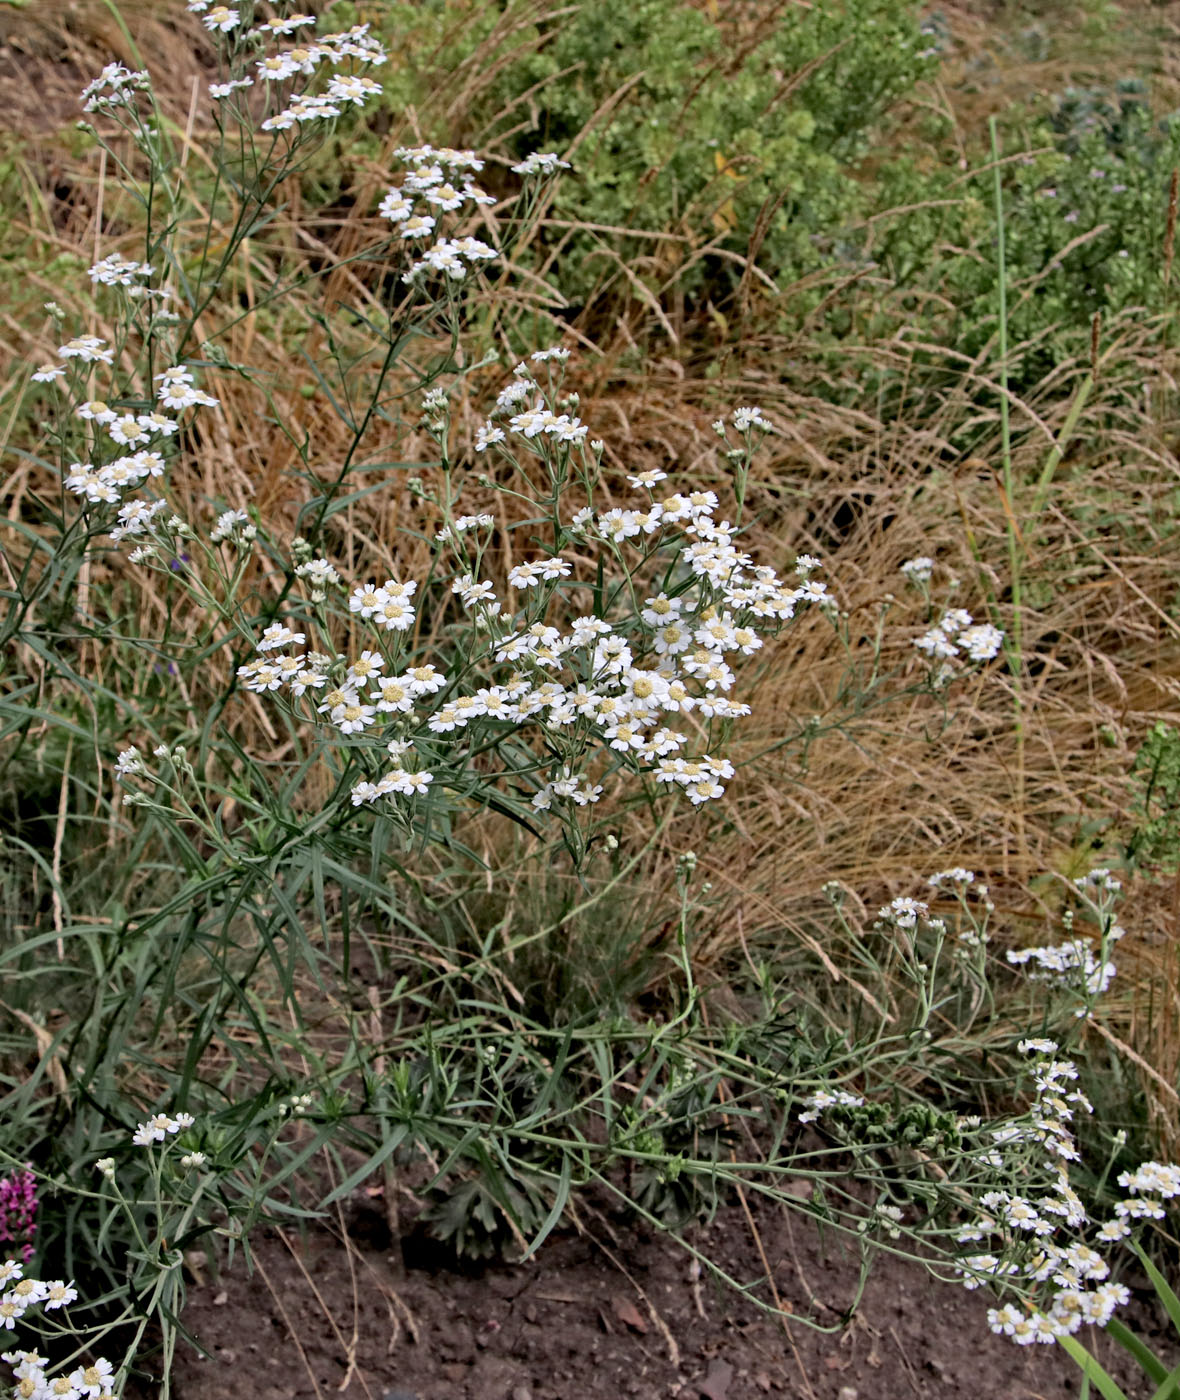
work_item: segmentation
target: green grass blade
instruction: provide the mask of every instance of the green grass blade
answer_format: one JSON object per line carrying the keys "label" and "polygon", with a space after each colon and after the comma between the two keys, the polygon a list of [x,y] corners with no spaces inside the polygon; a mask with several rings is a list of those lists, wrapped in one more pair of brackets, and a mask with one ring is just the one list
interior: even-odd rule
{"label": "green grass blade", "polygon": [[1167,1369],[1140,1337],[1117,1318],[1113,1318],[1106,1324],[1106,1331],[1117,1343],[1135,1359],[1149,1379],[1158,1385],[1167,1378]]}
{"label": "green grass blade", "polygon": [[1180,1300],[1139,1242],[1133,1242],[1132,1247],[1143,1265],[1163,1306],[1166,1310],[1178,1335],[1180,1335]]}
{"label": "green grass blade", "polygon": [[1152,1400],[1180,1400],[1180,1365],[1177,1365],[1164,1379],[1152,1396]]}
{"label": "green grass blade", "polygon": [[523,1255],[521,1263],[532,1257],[561,1219],[569,1199],[571,1184],[571,1156],[567,1154],[562,1157],[560,1176],[553,1204],[537,1234]]}
{"label": "green grass blade", "polygon": [[322,1209],[345,1197],[363,1181],[375,1174],[393,1154],[403,1141],[408,1133],[408,1125],[400,1122],[393,1127],[379,1149],[368,1158],[364,1163],[345,1178],[321,1203]]}
{"label": "green grass blade", "polygon": [[1093,1382],[1105,1400],[1129,1400],[1125,1393],[1096,1359],[1075,1337],[1067,1335],[1058,1338],[1058,1343],[1072,1358],[1082,1371],[1085,1378]]}

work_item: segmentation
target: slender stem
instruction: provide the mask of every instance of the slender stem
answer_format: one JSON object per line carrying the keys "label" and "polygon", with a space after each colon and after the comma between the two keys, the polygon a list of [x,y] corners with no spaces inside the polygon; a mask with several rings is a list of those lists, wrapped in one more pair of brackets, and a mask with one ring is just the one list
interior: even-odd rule
{"label": "slender stem", "polygon": [[997,241],[997,288],[1002,479],[1008,548],[1012,617],[1010,636],[1005,648],[1012,678],[1015,738],[1017,751],[1015,781],[1015,824],[1019,847],[1024,845],[1025,734],[1023,720],[1022,673],[1022,544],[1016,518],[1009,407],[1007,271],[1004,211],[997,124],[994,115],[989,118],[994,205]]}

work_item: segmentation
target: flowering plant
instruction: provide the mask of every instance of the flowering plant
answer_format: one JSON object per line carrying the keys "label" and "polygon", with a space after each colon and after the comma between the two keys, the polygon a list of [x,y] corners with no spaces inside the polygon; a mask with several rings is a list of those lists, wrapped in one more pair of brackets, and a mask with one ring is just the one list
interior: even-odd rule
{"label": "flowering plant", "polygon": [[[749,710],[738,681],[809,608],[841,627],[835,592],[807,553],[776,567],[750,545],[747,487],[756,452],[779,429],[753,404],[726,410],[713,424],[725,480],[716,491],[661,467],[616,471],[569,388],[569,346],[511,351],[512,369],[489,388],[492,354],[467,355],[490,278],[509,276],[512,244],[567,163],[551,152],[500,165],[471,151],[420,144],[395,148],[400,174],[369,207],[371,301],[342,328],[323,320],[331,351],[315,368],[321,398],[348,428],[347,447],[326,474],[291,421],[274,412],[316,492],[290,523],[193,488],[194,468],[222,428],[231,375],[254,384],[249,366],[232,364],[213,325],[219,292],[266,202],[329,128],[371,98],[382,48],[363,25],[262,56],[267,43],[313,26],[302,14],[251,25],[251,8],[194,4],[223,64],[209,92],[220,172],[238,194],[226,250],[194,260],[177,226],[187,193],[146,75],[111,66],[84,95],[89,113],[122,131],[125,182],[147,212],[142,257],[108,251],[89,271],[108,334],[62,335],[57,357],[33,374],[61,465],[56,547],[19,579],[12,634],[29,641],[35,605],[99,564],[126,587],[164,600],[165,634],[131,640],[153,663],[228,674],[216,704],[158,718],[134,686],[116,712],[138,727],[113,762],[122,804],[143,821],[137,851],[169,850],[164,893],[88,936],[111,985],[69,1070],[118,1100],[99,1073],[134,1032],[149,1050],[161,1025],[189,1016],[183,1070],[161,1069],[142,1048],[137,1067],[166,1103],[171,1082],[224,1103],[219,1124],[238,1156],[185,1113],[152,1113],[135,1129],[136,1169],[102,1157],[96,1211],[120,1211],[163,1313],[180,1307],[180,1239],[219,1229],[232,1241],[288,1189],[308,1144],[286,1156],[263,1187],[278,1134],[253,1141],[296,1057],[316,1062],[315,1111],[297,1115],[327,1153],[338,1135],[367,1152],[340,1180],[413,1161],[447,1162],[429,1189],[458,1194],[448,1172],[483,1170],[518,1240],[535,1249],[576,1187],[594,1182],[664,1224],[710,1212],[722,1186],[747,1182],[780,1201],[786,1170],[817,1184],[814,1212],[861,1241],[920,1240],[976,1280],[994,1271],[946,1240],[945,1212],[992,1192],[1010,1242],[1022,1240],[1006,1142],[1067,1145],[1059,1069],[1042,1073],[1032,1108],[999,1125],[963,1122],[912,1091],[896,1109],[881,1090],[907,1069],[918,1077],[942,1016],[964,1035],[988,1003],[985,922],[970,913],[987,892],[961,869],[933,877],[970,915],[957,939],[906,896],[883,908],[877,930],[913,990],[912,1025],[883,1016],[867,1051],[776,1032],[785,993],[764,981],[751,1025],[711,1026],[694,962],[687,861],[677,864],[678,909],[659,1016],[566,1025],[527,1006],[510,975],[515,957],[553,930],[471,920],[479,959],[456,958],[440,933],[448,900],[422,894],[421,860],[399,869],[395,845],[451,852],[460,815],[492,810],[532,833],[557,830],[588,906],[622,892],[643,851],[622,853],[597,813],[679,800],[708,813],[737,775],[730,735]],[[340,925],[346,979],[354,930],[410,917],[427,911],[387,988],[380,952],[363,1030],[347,998],[347,1049],[324,1049],[306,1027],[301,997],[330,964],[329,933]],[[391,541],[356,542],[340,520],[389,465],[373,441],[410,403],[429,447]],[[1001,631],[954,607],[914,642],[935,690],[999,654]],[[1034,959],[1085,997],[1102,990],[1112,927],[1096,946]],[[725,1162],[722,1126],[735,1111],[759,1118],[774,1141],[764,1164]],[[836,1138],[880,1192],[870,1207],[841,1186],[826,1140],[786,1140],[787,1124]],[[585,1085],[645,1083],[643,1097],[623,1107]],[[214,1176],[225,1217],[213,1228],[196,1207]],[[224,1173],[249,1159],[256,1183],[235,1202]],[[197,619],[182,651],[171,649],[178,598]],[[279,999],[295,1030],[277,1033],[262,993]],[[274,743],[265,760],[250,745],[244,714]],[[903,570],[924,591],[934,566],[922,556]],[[565,900],[553,927],[565,933],[582,907]],[[290,270],[276,257],[274,301]],[[160,987],[154,1025],[140,1007]],[[397,877],[420,901],[405,912]],[[611,857],[601,881],[589,857]]]}

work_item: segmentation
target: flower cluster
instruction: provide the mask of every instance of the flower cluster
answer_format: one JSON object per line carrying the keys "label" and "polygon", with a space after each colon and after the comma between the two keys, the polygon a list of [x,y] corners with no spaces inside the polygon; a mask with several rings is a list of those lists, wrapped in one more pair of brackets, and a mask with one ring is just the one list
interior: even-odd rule
{"label": "flower cluster", "polygon": [[89,268],[88,275],[94,285],[116,286],[131,289],[132,294],[143,294],[143,289],[136,280],[149,278],[155,269],[149,264],[125,258],[118,254],[110,254]]}
{"label": "flower cluster", "polygon": [[28,1169],[7,1174],[0,1181],[0,1244],[18,1247],[26,1264],[31,1260],[38,1208],[38,1198],[34,1173]]}
{"label": "flower cluster", "polygon": [[798,1121],[802,1124],[818,1121],[821,1114],[828,1109],[841,1107],[850,1108],[862,1107],[865,1103],[863,1096],[842,1090],[819,1090],[804,1098],[805,1110],[799,1114]]}
{"label": "flower cluster", "polygon": [[562,169],[569,169],[571,164],[552,153],[532,153],[522,162],[511,167],[514,173],[527,177],[547,176],[556,174]]}
{"label": "flower cluster", "polygon": [[936,626],[915,640],[914,646],[935,660],[948,661],[965,655],[972,662],[984,662],[995,657],[1002,646],[1004,633],[990,624],[975,624],[970,613],[962,609],[954,609],[947,612]]}
{"label": "flower cluster", "polygon": [[[417,797],[440,785],[462,791],[471,755],[491,750],[511,733],[530,739],[531,761],[517,759],[507,775],[530,781],[532,809],[568,815],[600,798],[605,773],[622,769],[683,792],[695,806],[721,796],[734,765],[709,749],[727,721],[749,714],[749,706],[732,698],[736,660],[762,647],[761,631],[776,629],[807,605],[831,606],[825,584],[807,577],[789,583],[742,552],[733,525],[717,519],[718,497],[711,491],[652,497],[660,472],[648,472],[643,503],[597,513],[589,506],[556,526],[556,547],[509,569],[506,590],[478,574],[491,517],[450,516],[435,537],[452,562],[433,571],[432,615],[456,610],[440,650],[426,658],[414,648],[420,585],[413,578],[363,582],[348,593],[348,610],[360,631],[359,650],[337,659],[328,633],[321,652],[306,652],[307,633],[285,622],[274,622],[256,641],[257,655],[237,672],[244,687],[276,696],[297,713],[349,741],[352,754],[364,768],[386,751],[396,760],[389,772],[370,772],[351,790],[354,805]],[[556,413],[563,433],[547,437],[532,418],[512,413],[506,429],[525,452],[581,457],[581,469],[590,474],[596,462],[577,420]],[[549,413],[541,386],[521,364],[495,410],[506,414],[524,397],[539,401],[536,418]],[[612,583],[602,594],[595,570],[580,582],[575,561],[598,556]],[[329,578],[327,561],[315,561],[321,580]]]}
{"label": "flower cluster", "polygon": [[[536,449],[543,443],[581,445],[588,439],[588,430],[577,417],[571,418],[568,412],[559,413],[547,403],[541,388],[528,364],[522,362],[515,367],[513,379],[498,394],[488,419],[478,430],[474,446],[478,453],[508,441],[508,432],[513,433]],[[529,359],[534,364],[552,364],[563,366],[569,357],[569,351],[560,346],[534,352]],[[641,477],[628,478],[633,488],[649,487],[666,478],[666,473],[650,470]],[[507,418],[507,429],[493,421],[498,417]]]}
{"label": "flower cluster", "polygon": [[[1071,1165],[1081,1159],[1073,1128],[1075,1117],[1094,1111],[1076,1085],[1079,1074],[1073,1062],[1060,1056],[1058,1042],[1047,1036],[1030,1036],[1017,1043],[1018,1052],[1029,1057],[1033,1094],[1026,1113],[994,1125],[981,1124],[979,1119],[959,1119],[969,1169],[991,1174],[996,1187],[978,1194],[975,1215],[956,1232],[959,1245],[966,1247],[955,1267],[966,1289],[989,1288],[1015,1295],[988,1310],[990,1328],[1021,1344],[1050,1343],[1086,1324],[1104,1326],[1129,1295],[1125,1287],[1110,1281],[1110,1267],[1099,1248],[1130,1236],[1136,1220],[1163,1218],[1166,1201],[1180,1196],[1180,1167],[1150,1161],[1117,1179],[1126,1194],[1106,1222],[1092,1222],[1071,1179]],[[1036,965],[1039,975],[1072,978],[1089,1000],[1104,988],[1113,969],[1100,964],[1088,939],[1056,947],[1009,953],[1010,963]],[[987,916],[995,911],[984,884],[969,869],[954,867],[930,875],[927,886],[938,895],[954,895],[968,923],[957,939],[971,958],[984,952]],[[912,942],[921,930],[940,938],[948,932],[945,920],[932,916],[926,902],[902,895],[880,909],[876,929],[895,932]],[[1120,882],[1100,868],[1072,882],[1075,893],[1102,928],[1102,945],[1122,934],[1109,915]],[[813,1122],[827,1110],[860,1107],[861,1099],[844,1091],[821,1091],[808,1099],[800,1122]]]}
{"label": "flower cluster", "polygon": [[[335,70],[348,62],[368,66],[385,63],[387,56],[379,42],[369,34],[369,25],[362,23],[345,32],[321,36],[314,42],[260,60],[257,66],[258,80],[270,84],[280,84],[297,75],[312,76],[323,63]],[[303,92],[289,97],[287,106],[260,122],[263,131],[286,130],[305,122],[338,117],[347,106],[360,107],[381,92],[380,85],[362,73],[333,73],[322,93]],[[237,79],[237,86],[243,86],[247,79]],[[214,88],[213,96],[226,95]]]}
{"label": "flower cluster", "polygon": [[[359,24],[346,31],[323,35],[257,60],[253,77],[236,64],[232,65],[233,77],[210,85],[210,95],[220,103],[237,92],[261,84],[266,89],[268,107],[274,109],[258,123],[262,131],[286,131],[308,123],[336,118],[349,106],[359,107],[382,92],[380,85],[357,69],[382,63],[388,58],[380,42],[371,35],[369,24]],[[299,29],[315,24],[315,15],[301,14],[267,20],[253,28],[243,29],[241,11],[226,4],[211,6],[210,0],[190,0],[188,10],[201,15],[203,25],[213,34],[231,36],[235,54],[262,40],[291,36]],[[283,83],[300,78],[314,79],[322,70],[330,73],[322,91],[313,92],[310,85],[282,92]]]}
{"label": "flower cluster", "polygon": [[[71,463],[65,475],[65,487],[91,505],[119,505],[124,493],[137,488],[147,480],[163,478],[167,467],[166,454],[169,441],[181,431],[182,420],[160,410],[169,409],[173,414],[203,406],[217,406],[218,400],[196,386],[194,373],[184,365],[175,365],[155,375],[157,411],[132,411],[93,397],[79,402],[72,411],[87,435],[87,461]],[[144,535],[167,509],[164,500],[135,497],[122,503],[109,535],[117,543],[128,536]],[[58,347],[61,359],[83,365],[111,362],[111,353],[101,338],[85,335]],[[66,375],[67,365],[47,365],[32,377],[40,382],[55,382]],[[85,379],[76,371],[71,380],[73,388],[80,393]]]}
{"label": "flower cluster", "polygon": [[489,206],[496,201],[473,181],[472,172],[483,170],[484,163],[473,151],[423,146],[398,148],[394,155],[408,167],[401,184],[389,187],[379,206],[379,214],[393,223],[399,238],[410,243],[434,238],[419,260],[403,276],[408,284],[430,272],[454,281],[464,279],[470,265],[494,260],[499,256],[495,248],[472,236],[446,238],[438,236],[440,222],[445,214],[463,215],[469,207]]}
{"label": "flower cluster", "polygon": [[[1116,965],[1106,957],[1090,938],[1078,937],[1059,944],[1008,950],[1006,956],[1009,963],[1016,966],[1032,965],[1031,978],[1056,981],[1091,998],[1106,991],[1117,970]],[[1116,927],[1108,933],[1108,939],[1116,939],[1122,935],[1122,930]]]}
{"label": "flower cluster", "polygon": [[[1021,1344],[1050,1343],[1087,1325],[1104,1326],[1130,1295],[1124,1286],[1109,1281],[1110,1266],[1095,1244],[1112,1244],[1129,1236],[1134,1220],[1163,1218],[1163,1201],[1180,1195],[1180,1168],[1151,1162],[1118,1178],[1128,1197],[1116,1204],[1113,1217],[1100,1225],[1092,1222],[1070,1181],[1068,1164],[1079,1157],[1070,1125],[1076,1112],[1093,1112],[1089,1101],[1072,1086],[1078,1074],[1073,1062],[1056,1058],[1058,1046],[1049,1038],[1029,1038],[1018,1047],[1031,1056],[1035,1098],[1026,1126],[993,1129],[994,1146],[987,1155],[988,1164],[1002,1166],[1009,1150],[1040,1152],[1047,1183],[1039,1193],[986,1192],[980,1199],[981,1214],[958,1234],[962,1244],[986,1244],[986,1250],[963,1256],[958,1265],[965,1287],[975,1288],[985,1281],[1002,1286],[1005,1281],[1036,1297],[1038,1306],[1029,1307],[1010,1301],[988,1310],[990,1329]],[[1080,1236],[1089,1225],[1092,1243]]]}
{"label": "flower cluster", "polygon": [[147,71],[131,71],[115,61],[107,66],[83,91],[81,95],[83,110],[89,113],[109,113],[124,108],[134,107],[137,93],[151,90],[150,77]]}
{"label": "flower cluster", "polygon": [[154,1115],[144,1123],[138,1125],[132,1137],[133,1144],[140,1146],[149,1146],[157,1142],[163,1142],[170,1136],[180,1133],[193,1125],[195,1121],[192,1115],[182,1112],[174,1116],[159,1114]]}
{"label": "flower cluster", "polygon": [[1083,1003],[1076,1014],[1084,1018],[1091,1002],[1107,990],[1118,969],[1109,954],[1112,945],[1124,937],[1125,930],[1114,921],[1112,909],[1121,885],[1108,869],[1099,867],[1074,880],[1073,886],[1100,932],[1097,939],[1088,935],[1073,934],[1075,919],[1073,911],[1068,909],[1062,914],[1062,923],[1072,936],[1060,943],[1009,950],[1006,955],[1009,964],[1030,967],[1030,979],[1054,983],[1079,997]]}
{"label": "flower cluster", "polygon": [[[52,1376],[48,1360],[34,1351],[20,1349],[0,1354],[1,1359],[12,1368],[13,1387],[11,1393],[18,1400],[114,1400],[115,1370],[105,1357]],[[42,1281],[26,1275],[24,1264],[11,1258],[0,1265],[0,1331],[15,1332],[16,1326],[37,1319],[37,1311],[48,1314],[67,1306],[78,1298],[75,1286],[63,1280]]]}

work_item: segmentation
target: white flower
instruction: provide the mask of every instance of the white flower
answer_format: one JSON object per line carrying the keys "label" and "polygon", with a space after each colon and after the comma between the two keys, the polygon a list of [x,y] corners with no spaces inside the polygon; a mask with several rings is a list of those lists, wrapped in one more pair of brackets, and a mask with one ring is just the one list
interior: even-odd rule
{"label": "white flower", "polygon": [[[111,1363],[104,1358],[99,1358],[91,1366],[80,1366],[70,1373],[68,1380],[80,1396],[88,1397],[88,1400],[97,1400],[105,1392],[112,1388],[114,1376],[114,1369]],[[52,1396],[54,1392],[51,1386],[47,1394]]]}
{"label": "white flower", "polygon": [[263,693],[279,689],[283,682],[283,674],[279,667],[268,663],[260,657],[238,668],[237,675],[247,689],[256,693]]}
{"label": "white flower", "polygon": [[119,780],[126,777],[141,775],[147,771],[141,754],[137,747],[132,746],[118,753],[114,768],[115,775]]}
{"label": "white flower", "polygon": [[411,668],[400,679],[405,681],[415,697],[436,693],[446,685],[447,677],[437,671],[433,665],[429,664],[423,666]]}
{"label": "white flower", "polygon": [[878,911],[878,919],[904,930],[915,929],[918,918],[925,918],[929,912],[928,907],[924,902],[905,896],[896,898]]}
{"label": "white flower", "polygon": [[958,648],[940,628],[934,628],[915,640],[913,644],[918,649],[923,651],[933,659],[949,659],[959,655]]}
{"label": "white flower", "polygon": [[239,14],[224,5],[217,5],[203,15],[202,22],[211,32],[228,32],[239,24]]}
{"label": "white flower", "polygon": [[126,415],[108,422],[107,430],[111,438],[120,445],[133,445],[148,440],[149,434],[140,425],[138,419],[131,415]]}
{"label": "white flower", "polygon": [[106,348],[106,341],[99,337],[87,335],[73,339],[59,347],[58,353],[63,359],[77,358],[87,363],[100,362],[110,365],[113,361],[113,352]]}
{"label": "white flower", "polygon": [[236,529],[240,526],[249,524],[249,515],[243,510],[235,509],[226,511],[220,514],[210,535],[212,543],[218,543],[230,537]]}
{"label": "white flower", "polygon": [[349,598],[349,610],[364,619],[370,619],[388,599],[388,594],[374,583],[366,583],[355,588]]}
{"label": "white flower", "polygon": [[331,723],[344,734],[361,733],[375,721],[376,707],[359,703],[346,703],[333,708],[330,713]]}
{"label": "white flower", "polygon": [[52,1400],[82,1400],[82,1395],[70,1382],[69,1378],[64,1375],[59,1375],[48,1382],[43,1393],[47,1397],[52,1397]]}
{"label": "white flower", "polygon": [[408,684],[401,677],[392,677],[379,680],[375,689],[370,693],[378,712],[383,713],[409,712],[413,707],[414,695]]}
{"label": "white flower", "polygon": [[308,579],[313,585],[322,588],[332,585],[339,585],[341,581],[338,573],[334,566],[327,560],[323,558],[316,558],[299,565],[295,570],[296,576]]}
{"label": "white flower", "polygon": [[513,172],[525,176],[554,174],[557,170],[570,168],[570,163],[559,158],[555,153],[532,153],[524,161],[511,167]]}
{"label": "white flower", "polygon": [[124,258],[117,254],[110,254],[88,269],[88,274],[94,284],[132,286],[136,277],[149,277],[154,269],[148,264]]}
{"label": "white flower", "polygon": [[48,383],[64,376],[66,367],[47,363],[40,366],[31,376],[32,380],[36,382]]}
{"label": "white flower", "polygon": [[426,215],[411,215],[405,219],[401,226],[400,233],[403,238],[423,238],[428,236],[433,232],[436,222],[434,218]]}
{"label": "white flower", "polygon": [[1180,1167],[1153,1162],[1145,1162],[1132,1173],[1124,1172],[1119,1175],[1118,1184],[1128,1190],[1133,1194],[1147,1192],[1170,1200],[1180,1194]]}
{"label": "white flower", "polygon": [[1003,632],[989,624],[981,624],[965,628],[958,638],[958,645],[966,650],[970,660],[981,662],[989,660],[995,657],[1001,648],[1004,636]]}
{"label": "white flower", "polygon": [[305,633],[295,632],[284,624],[274,623],[264,629],[261,640],[256,643],[256,650],[264,652],[288,646],[303,645],[306,641]]}
{"label": "white flower", "polygon": [[378,208],[378,213],[383,217],[399,223],[410,217],[413,212],[413,203],[399,187],[390,187]]}
{"label": "white flower", "polygon": [[989,1309],[987,1314],[990,1330],[994,1333],[1011,1336],[1017,1326],[1023,1320],[1024,1316],[1012,1303],[1007,1303],[997,1309]]}
{"label": "white flower", "polygon": [[254,81],[251,77],[243,77],[222,83],[210,84],[209,93],[212,98],[220,100],[230,97],[235,90],[245,88],[253,85]]}
{"label": "white flower", "polygon": [[329,100],[351,103],[361,107],[369,98],[379,95],[382,91],[381,86],[371,79],[362,75],[340,75],[332,77],[326,95]]}
{"label": "white flower", "polygon": [[474,237],[464,237],[453,241],[452,246],[457,253],[471,261],[486,261],[498,259],[499,255],[493,247]]}
{"label": "white flower", "polygon": [[161,434],[166,437],[171,437],[179,431],[180,424],[174,419],[158,413],[137,414],[137,421],[141,428],[151,434]]}
{"label": "white flower", "polygon": [[916,584],[926,583],[931,579],[935,561],[923,555],[903,562],[899,570],[912,582]]}
{"label": "white flower", "polygon": [[407,602],[400,598],[388,596],[373,615],[373,621],[378,627],[388,631],[405,631],[411,627],[415,619],[415,609]]}
{"label": "white flower", "polygon": [[53,1310],[67,1305],[77,1299],[78,1295],[76,1288],[72,1284],[67,1284],[60,1280],[48,1282],[49,1293],[43,1305],[46,1310]]}
{"label": "white flower", "polygon": [[733,410],[732,421],[739,432],[747,432],[757,428],[762,431],[770,431],[772,426],[769,421],[765,419],[760,408],[755,406],[744,406]]}
{"label": "white flower", "polygon": [[452,211],[461,207],[464,201],[464,195],[447,181],[427,188],[424,194],[426,201],[445,211]]}
{"label": "white flower", "polygon": [[833,1107],[862,1107],[865,1101],[861,1096],[842,1090],[831,1091],[819,1090],[803,1099],[808,1109],[799,1115],[799,1122],[804,1123],[816,1121],[822,1111]]}
{"label": "white flower", "polygon": [[444,705],[428,720],[428,728],[435,733],[447,733],[466,724],[466,720],[460,718],[453,706]]}
{"label": "white flower", "polygon": [[381,654],[370,650],[365,650],[349,666],[346,679],[346,684],[353,687],[371,678],[376,679],[385,666],[385,659]]}

